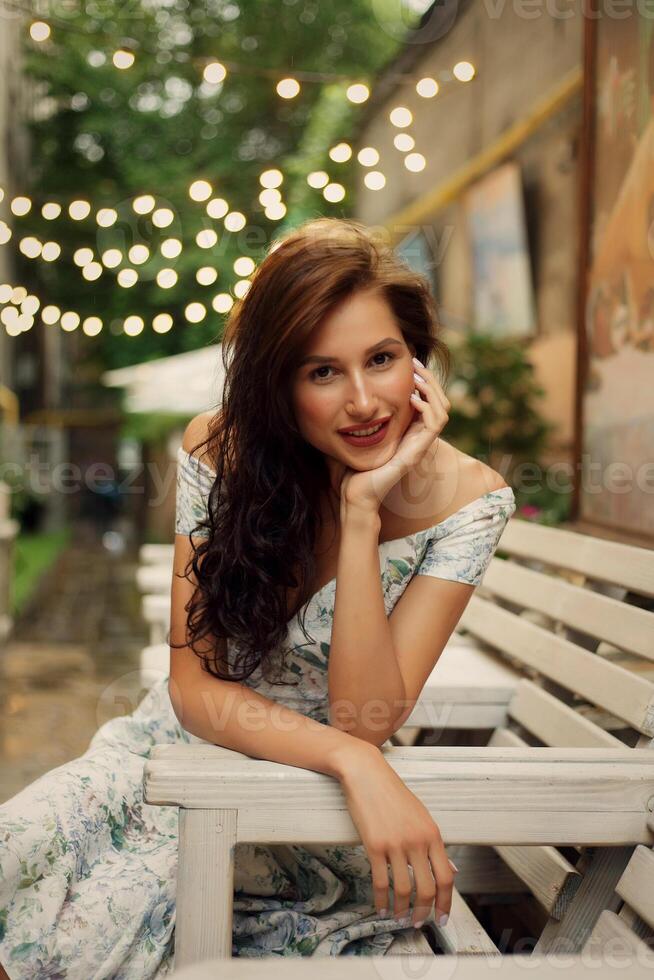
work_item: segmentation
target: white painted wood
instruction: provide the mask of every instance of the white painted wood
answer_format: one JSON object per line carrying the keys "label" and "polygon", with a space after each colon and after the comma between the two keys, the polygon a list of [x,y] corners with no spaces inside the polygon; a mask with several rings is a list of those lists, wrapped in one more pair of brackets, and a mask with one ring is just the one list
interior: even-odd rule
{"label": "white painted wood", "polygon": [[164,594],[170,592],[172,581],[172,565],[163,565],[154,564],[140,566],[136,572],[136,583],[140,592],[144,594]]}
{"label": "white painted wood", "polygon": [[428,941],[421,930],[412,927],[397,932],[393,941],[385,954],[386,957],[397,957],[434,955]]}
{"label": "white painted wood", "polygon": [[464,611],[460,622],[475,635],[514,658],[567,688],[580,693],[596,704],[614,713],[645,734],[654,735],[654,684],[598,657],[594,654],[531,623],[490,602],[473,595]]}
{"label": "white painted wood", "polygon": [[179,967],[213,957],[231,957],[234,865],[234,852],[237,836],[237,811],[224,809],[188,810],[181,808],[179,815],[179,841],[176,904],[175,943],[175,966]]}
{"label": "white painted wood", "polygon": [[614,584],[648,596],[654,596],[654,550],[609,541],[572,531],[542,526],[528,521],[514,519],[508,522],[501,536],[501,550],[512,556],[542,561],[555,568],[569,569],[580,573],[588,578]]}
{"label": "white painted wood", "polygon": [[582,716],[576,711],[533,682],[525,678],[519,684],[509,706],[508,715],[547,746],[624,747],[621,741]]}
{"label": "white painted wood", "polygon": [[[503,956],[500,962],[496,957],[446,955],[442,956],[380,957],[348,957],[346,966],[342,957],[311,958],[310,970],[312,980],[364,980],[406,980],[411,977],[426,980],[496,980],[500,971],[502,980],[524,980],[527,975],[534,975],[540,980],[561,980],[562,976],[585,980],[617,980],[628,976],[630,980],[651,980],[651,966],[634,962],[633,956],[595,958],[585,954],[563,957],[541,956]],[[212,960],[173,972],[175,980],[283,980],[307,980],[307,963],[305,957],[267,957],[265,961],[248,959]]]}
{"label": "white painted wood", "polygon": [[456,888],[453,888],[452,902],[449,920],[445,926],[438,926],[432,916],[425,924],[425,928],[433,932],[438,946],[445,953],[449,954],[476,955],[482,957],[497,957],[501,955],[497,947],[475,916]]}
{"label": "white painted wood", "polygon": [[553,918],[559,919],[581,883],[581,874],[559,852],[555,847],[532,847],[498,846],[496,850],[502,859],[529,888],[534,897]]}
{"label": "white painted wood", "polygon": [[139,565],[152,564],[163,564],[168,565],[172,568],[173,557],[174,553],[174,545],[168,544],[160,544],[146,543],[139,548]]}
{"label": "white painted wood", "polygon": [[[648,750],[537,749],[392,747],[384,755],[397,773],[434,816],[447,843],[502,844],[583,844],[654,843],[648,824],[648,802],[654,794],[654,766]],[[212,746],[157,745],[144,769],[144,786],[146,802],[205,809],[216,807],[239,809],[238,839],[247,841],[301,843],[355,843],[360,841],[338,782],[320,773],[261,760],[212,759],[206,756]]]}
{"label": "white painted wood", "polygon": [[616,891],[649,926],[654,928],[654,852],[646,847],[638,846],[635,850],[628,865],[616,886]]}
{"label": "white painted wood", "polygon": [[493,558],[486,572],[483,584],[495,597],[510,601],[588,634],[613,644],[626,651],[654,660],[654,646],[652,636],[654,616],[651,612],[565,581],[558,577],[507,561]]}
{"label": "white painted wood", "polygon": [[636,936],[626,923],[616,914],[609,910],[603,910],[583,948],[585,953],[589,952],[596,955],[608,955],[611,959],[618,949],[622,955],[630,955],[635,958],[644,966],[649,965],[650,970],[654,968],[654,950],[650,950],[646,944]]}

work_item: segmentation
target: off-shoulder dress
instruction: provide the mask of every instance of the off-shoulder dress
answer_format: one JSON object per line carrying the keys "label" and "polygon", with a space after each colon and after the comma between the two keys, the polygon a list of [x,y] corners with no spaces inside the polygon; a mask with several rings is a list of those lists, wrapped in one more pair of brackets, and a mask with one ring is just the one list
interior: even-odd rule
{"label": "off-shoulder dress", "polygon": [[[0,807],[0,962],[14,980],[45,978],[143,980],[164,977],[173,969],[178,821],[177,808],[145,805],[142,795],[142,768],[153,744],[198,741],[181,727],[170,704],[166,676],[159,678],[132,714],[112,719],[99,728],[83,755],[45,774]],[[378,917],[374,904],[369,863],[363,846],[238,845],[235,858],[233,956],[242,957],[281,955],[384,955],[395,935],[411,923]],[[415,574],[479,585],[505,526],[517,507],[510,486],[485,493],[431,528],[379,544],[381,584],[388,616]],[[269,685],[258,668],[246,682],[262,694],[322,723],[328,723],[327,673],[336,584],[333,578],[314,594],[304,608],[306,630],[314,642],[307,643],[297,615],[288,625],[282,672]],[[215,474],[206,465],[180,448],[178,453],[175,533],[189,535],[202,519]]]}

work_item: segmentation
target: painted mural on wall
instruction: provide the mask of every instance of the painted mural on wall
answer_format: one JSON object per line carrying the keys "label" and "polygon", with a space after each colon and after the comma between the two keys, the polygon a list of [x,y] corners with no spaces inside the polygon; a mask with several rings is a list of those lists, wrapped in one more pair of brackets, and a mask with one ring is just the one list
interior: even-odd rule
{"label": "painted mural on wall", "polygon": [[473,326],[475,330],[490,333],[499,337],[518,337],[533,336],[536,326],[535,307],[527,242],[520,171],[516,163],[510,162],[495,169],[474,184],[465,194],[463,200],[472,258],[473,280]]}
{"label": "painted mural on wall", "polygon": [[583,406],[582,480],[579,517],[600,524],[654,537],[654,25],[650,19],[631,17],[624,20],[599,20],[595,32],[597,66],[593,99],[595,124],[591,218],[590,264],[585,323],[589,359]]}

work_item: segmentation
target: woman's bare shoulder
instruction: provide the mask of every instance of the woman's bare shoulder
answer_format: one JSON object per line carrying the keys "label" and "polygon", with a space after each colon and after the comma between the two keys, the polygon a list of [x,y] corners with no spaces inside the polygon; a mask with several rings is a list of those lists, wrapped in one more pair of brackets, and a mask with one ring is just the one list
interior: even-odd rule
{"label": "woman's bare shoulder", "polygon": [[216,413],[212,411],[208,411],[199,414],[190,420],[185,429],[182,440],[182,448],[188,453],[194,455],[213,469],[215,469],[215,462],[209,453],[207,443]]}

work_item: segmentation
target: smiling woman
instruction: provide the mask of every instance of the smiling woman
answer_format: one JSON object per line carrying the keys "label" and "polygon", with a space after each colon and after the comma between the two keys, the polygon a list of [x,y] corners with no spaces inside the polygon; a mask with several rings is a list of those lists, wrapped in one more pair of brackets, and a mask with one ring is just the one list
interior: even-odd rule
{"label": "smiling woman", "polygon": [[[215,462],[216,478],[193,572],[199,583],[189,616],[189,642],[192,647],[204,637],[231,638],[239,649],[236,661],[228,664],[217,638],[210,654],[197,652],[209,672],[224,679],[244,680],[284,642],[287,621],[305,606],[320,571],[318,559],[326,530],[340,522],[340,483],[347,469],[368,470],[390,462],[417,411],[409,399],[416,386],[412,356],[436,362],[445,377],[449,368],[449,352],[440,338],[436,308],[426,279],[415,273],[362,225],[354,221],[322,218],[307,223],[275,244],[254,275],[247,295],[232,311],[223,340],[225,396],[221,412],[209,420],[208,433],[189,449],[201,449]],[[375,437],[349,440],[339,430],[345,428],[367,429],[386,416],[389,424]]]}
{"label": "smiling woman", "polygon": [[[385,954],[398,932],[433,915],[443,925],[451,908],[454,872],[438,827],[428,811],[387,762],[379,747],[402,725],[489,562],[515,505],[512,491],[498,476],[441,439],[450,405],[429,359],[446,373],[448,363],[427,284],[354,222],[326,218],[302,227],[277,244],[261,264],[244,299],[232,310],[223,344],[226,378],[221,411],[198,416],[188,424],[178,458],[170,633],[170,673],[152,686],[134,713],[104,723],[83,756],[47,774],[0,807],[0,930],[0,959],[16,980],[48,975],[80,980],[125,977],[158,980],[173,969],[178,820],[176,809],[143,802],[143,767],[154,744],[203,740],[261,759],[325,773],[339,782],[361,842],[352,846],[236,845],[232,953],[238,957]],[[349,436],[341,430],[373,428],[383,420],[379,435]]]}

